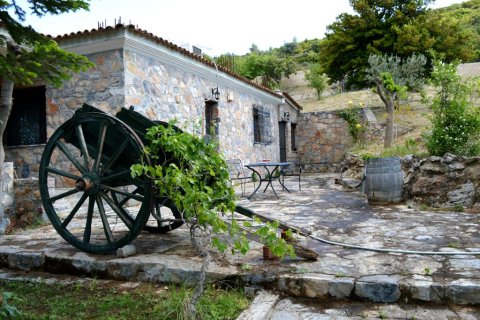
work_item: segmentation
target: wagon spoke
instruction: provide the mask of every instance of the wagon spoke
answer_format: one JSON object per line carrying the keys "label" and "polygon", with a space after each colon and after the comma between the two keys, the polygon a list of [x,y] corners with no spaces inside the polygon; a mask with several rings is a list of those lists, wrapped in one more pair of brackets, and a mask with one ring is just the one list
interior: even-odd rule
{"label": "wagon spoke", "polygon": [[163,226],[163,221],[161,221],[162,216],[160,208],[160,205],[157,201],[155,204],[155,210],[157,217],[156,216],[157,221],[157,225],[159,228]]}
{"label": "wagon spoke", "polygon": [[[118,201],[119,206],[122,206],[131,199],[128,196],[126,197],[122,200],[119,203]],[[138,194],[138,193],[140,190],[140,188],[136,188],[131,194]],[[142,201],[143,203],[143,200]]]}
{"label": "wagon spoke", "polygon": [[103,204],[101,197],[102,196],[100,196],[96,198],[97,205],[100,215],[104,229],[106,238],[108,243],[110,244],[114,241],[112,232],[110,227],[108,221]]}
{"label": "wagon spoke", "polygon": [[65,219],[62,223],[61,226],[64,228],[68,227],[67,226],[73,218],[78,210],[83,204],[88,196],[86,193],[84,193],[75,206],[70,213]]}
{"label": "wagon spoke", "polygon": [[107,124],[104,122],[103,122],[99,132],[99,136],[100,138],[98,142],[97,151],[98,153],[94,163],[93,170],[95,172],[97,172],[101,159],[102,156],[105,139],[107,128]]}
{"label": "wagon spoke", "polygon": [[61,199],[74,194],[80,191],[76,189],[72,189],[68,191],[55,196],[50,198],[50,202],[52,203],[56,201],[57,200]]}
{"label": "wagon spoke", "polygon": [[59,140],[58,141],[57,139],[56,144],[59,148],[65,155],[74,165],[79,171],[83,173],[87,171],[83,165],[78,161],[74,155],[70,152],[65,144]]}
{"label": "wagon spoke", "polygon": [[101,178],[101,182],[104,183],[108,181],[115,180],[115,179],[127,177],[129,179],[131,179],[131,172],[129,168],[128,170],[124,170],[114,174],[104,177]]}
{"label": "wagon spoke", "polygon": [[109,198],[107,194],[106,194],[102,191],[98,192],[101,196],[108,204],[112,209],[120,218],[129,229],[133,229],[134,219],[126,213],[123,209],[123,208],[117,206],[112,199]]}
{"label": "wagon spoke", "polygon": [[136,195],[135,193],[137,192],[138,188],[132,193],[131,193],[114,188],[110,187],[106,185],[101,184],[100,187],[101,189],[105,189],[110,191],[127,197],[126,199],[128,199],[126,201],[122,200],[123,201],[118,204],[122,205],[125,204],[128,200],[133,199],[137,200],[138,201],[143,202],[144,198],[142,195]]}
{"label": "wagon spoke", "polygon": [[[133,178],[130,173],[130,167],[139,161],[143,147],[142,141],[132,128],[117,118],[85,106],[77,113],[58,128],[51,136],[45,147],[40,163],[39,187],[45,212],[54,227],[65,240],[76,247],[87,252],[98,253],[110,253],[133,240],[143,229],[149,218],[152,203],[155,196],[151,180],[142,178]],[[58,185],[58,192],[52,192],[50,184],[52,177]],[[71,205],[66,207],[65,200],[71,201]],[[151,161],[147,156],[145,162]]]}
{"label": "wagon spoke", "polygon": [[108,171],[111,166],[118,158],[126,148],[129,142],[126,138],[117,150],[112,156],[108,162],[102,169],[100,173],[100,175],[101,175],[107,171]]}
{"label": "wagon spoke", "polygon": [[65,171],[55,168],[49,167],[45,167],[46,171],[49,172],[57,174],[61,176],[63,176],[69,178],[73,180],[77,180],[81,178],[80,177]]}
{"label": "wagon spoke", "polygon": [[81,124],[78,124],[75,128],[76,133],[78,138],[78,142],[84,158],[85,164],[86,169],[89,170],[90,167],[89,162],[89,156],[88,149],[83,132],[83,130]]}
{"label": "wagon spoke", "polygon": [[95,201],[94,197],[90,196],[89,199],[88,209],[87,214],[87,218],[84,232],[83,241],[84,243],[88,243],[90,242],[91,230],[92,225],[93,213]]}

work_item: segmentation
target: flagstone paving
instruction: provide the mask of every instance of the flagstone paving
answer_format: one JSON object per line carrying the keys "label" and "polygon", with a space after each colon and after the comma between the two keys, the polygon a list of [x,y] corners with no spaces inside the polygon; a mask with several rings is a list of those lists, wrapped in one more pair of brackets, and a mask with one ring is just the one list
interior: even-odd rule
{"label": "flagstone paving", "polygon": [[[211,280],[240,281],[248,287],[263,287],[275,289],[293,297],[312,298],[318,301],[331,298],[385,302],[431,302],[441,304],[480,305],[480,256],[473,254],[480,251],[478,227],[478,214],[468,213],[420,211],[406,205],[370,206],[362,194],[342,192],[334,183],[334,175],[302,175],[302,191],[298,191],[298,183],[293,180],[286,182],[291,192],[282,191],[278,182],[273,183],[280,198],[278,200],[269,188],[265,193],[259,191],[251,200],[241,197],[238,203],[255,211],[286,222],[291,225],[308,231],[315,237],[359,246],[417,251],[460,251],[469,254],[448,256],[376,252],[331,245],[309,238],[303,239],[304,244],[319,253],[319,261],[311,262],[300,259],[293,259],[264,261],[261,256],[261,245],[255,243],[251,251],[246,256],[218,255],[210,265],[208,275]],[[83,274],[119,280],[158,282],[194,282],[201,269],[202,259],[191,247],[188,228],[181,228],[164,235],[143,233],[133,242],[137,254],[126,257],[111,255],[94,255],[81,252],[68,244],[49,226],[0,237],[0,267],[30,271],[43,271],[76,275]],[[253,190],[250,185],[247,195]]]}

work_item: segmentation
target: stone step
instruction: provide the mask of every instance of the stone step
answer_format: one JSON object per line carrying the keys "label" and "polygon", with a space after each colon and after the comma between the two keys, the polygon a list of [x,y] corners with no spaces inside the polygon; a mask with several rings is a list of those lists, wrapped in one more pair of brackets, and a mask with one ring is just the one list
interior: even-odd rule
{"label": "stone step", "polygon": [[[288,296],[301,298],[359,300],[381,303],[392,303],[400,301],[432,302],[437,304],[480,305],[480,280],[464,279],[444,279],[438,282],[428,276],[377,275],[354,278],[317,273],[279,274],[264,272],[245,272],[234,266],[224,266],[211,263],[206,276],[211,280],[233,280],[246,285],[263,286],[275,289]],[[112,279],[126,281],[138,281],[158,283],[194,283],[201,269],[201,260],[176,255],[158,254],[138,254],[124,258],[111,255],[91,255],[73,250],[50,251],[30,250],[0,245],[0,267],[26,271],[39,271],[62,274],[95,276],[101,279]]]}

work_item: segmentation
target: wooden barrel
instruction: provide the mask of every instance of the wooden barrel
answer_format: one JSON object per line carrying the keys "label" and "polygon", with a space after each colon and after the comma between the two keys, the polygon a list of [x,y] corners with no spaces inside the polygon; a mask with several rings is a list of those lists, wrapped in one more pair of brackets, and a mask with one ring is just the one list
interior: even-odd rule
{"label": "wooden barrel", "polygon": [[364,189],[369,203],[374,204],[379,204],[398,203],[402,201],[403,175],[399,158],[393,157],[395,158],[386,158],[370,159],[366,161],[365,172],[365,184]]}

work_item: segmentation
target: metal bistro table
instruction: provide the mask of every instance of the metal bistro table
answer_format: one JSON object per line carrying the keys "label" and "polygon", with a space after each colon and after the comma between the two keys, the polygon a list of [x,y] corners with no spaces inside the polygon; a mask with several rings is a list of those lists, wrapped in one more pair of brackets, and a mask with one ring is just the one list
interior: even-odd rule
{"label": "metal bistro table", "polygon": [[[282,173],[282,168],[287,167],[292,163],[288,162],[260,162],[256,163],[246,164],[245,166],[259,176],[259,185],[247,199],[251,199],[260,188],[262,184],[265,180],[267,183],[263,192],[267,190],[268,186],[270,186],[274,193],[277,198],[279,198],[273,186],[272,182],[275,177],[275,173],[278,172],[278,180],[282,187],[290,193],[290,192],[285,186],[282,182],[280,178]],[[262,178],[262,176],[258,169],[263,167],[267,172],[266,178]]]}

